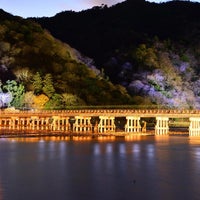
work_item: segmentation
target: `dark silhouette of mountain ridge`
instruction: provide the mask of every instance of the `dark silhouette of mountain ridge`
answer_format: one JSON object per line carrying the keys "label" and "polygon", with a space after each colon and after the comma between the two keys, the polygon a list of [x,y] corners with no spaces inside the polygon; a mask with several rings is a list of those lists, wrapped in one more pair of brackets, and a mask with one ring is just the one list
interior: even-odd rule
{"label": "dark silhouette of mountain ridge", "polygon": [[38,22],[45,28],[47,28],[54,36],[71,45],[87,55],[95,59],[98,64],[103,64],[108,57],[113,54],[115,50],[123,48],[128,48],[133,45],[136,45],[147,40],[151,37],[157,36],[161,39],[170,39],[175,41],[179,40],[188,41],[197,37],[199,38],[200,8],[200,4],[198,3],[186,1],[172,1],[160,4],[147,2],[142,0],[135,1],[131,0],[125,1],[109,8],[105,6],[99,7],[95,7],[91,9],[79,12],[68,11],[60,13],[50,18],[40,18],[34,19]]}

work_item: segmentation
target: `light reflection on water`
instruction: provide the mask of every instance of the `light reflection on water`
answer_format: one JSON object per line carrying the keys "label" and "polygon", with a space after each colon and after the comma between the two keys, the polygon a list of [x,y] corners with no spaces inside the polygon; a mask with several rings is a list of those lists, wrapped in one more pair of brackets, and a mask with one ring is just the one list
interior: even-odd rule
{"label": "light reflection on water", "polygon": [[63,200],[67,199],[72,200],[87,200],[92,199],[96,200],[109,199],[121,200],[132,199],[153,199],[157,200],[190,199],[199,199],[200,193],[199,187],[200,183],[200,141],[182,136],[177,137],[173,136],[153,137],[155,136],[143,136],[130,138],[113,140],[113,138],[90,139],[81,137],[80,139],[76,137],[74,141],[69,138],[59,137],[4,139],[0,139],[0,200],[55,199]]}
{"label": "light reflection on water", "polygon": [[1,179],[0,181],[0,200],[3,200],[3,188],[1,183]]}

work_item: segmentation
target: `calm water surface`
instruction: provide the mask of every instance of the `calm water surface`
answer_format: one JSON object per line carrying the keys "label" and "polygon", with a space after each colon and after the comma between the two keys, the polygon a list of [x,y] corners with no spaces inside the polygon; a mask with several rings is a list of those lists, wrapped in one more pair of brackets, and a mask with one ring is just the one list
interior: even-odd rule
{"label": "calm water surface", "polygon": [[15,139],[0,139],[0,200],[113,200],[136,200],[150,199],[157,200],[177,200],[182,199],[187,200],[196,200],[200,199],[200,139],[190,139],[184,136],[157,137],[151,136],[135,137],[132,141],[118,140],[108,140],[100,141],[96,140],[82,141],[75,140],[71,141],[66,138],[37,138]]}

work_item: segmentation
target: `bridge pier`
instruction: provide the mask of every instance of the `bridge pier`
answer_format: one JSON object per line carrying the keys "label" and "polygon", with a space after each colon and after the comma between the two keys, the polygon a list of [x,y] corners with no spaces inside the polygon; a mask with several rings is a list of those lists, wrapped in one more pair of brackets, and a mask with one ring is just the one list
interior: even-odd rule
{"label": "bridge pier", "polygon": [[[51,117],[53,118],[49,118],[48,122],[45,122],[45,126],[48,127],[51,123],[51,127],[53,128],[50,128],[54,131],[68,131],[70,126],[69,121],[69,117],[65,117],[55,116]],[[44,123],[43,124],[44,126]]]}
{"label": "bridge pier", "polygon": [[70,129],[69,117],[62,117],[61,120],[61,130],[64,131],[69,131]]}
{"label": "bridge pier", "polygon": [[1,129],[5,129],[3,130],[9,129],[10,125],[10,121],[9,118],[4,118],[6,119],[0,119],[0,125]]}
{"label": "bridge pier", "polygon": [[[30,129],[33,130],[39,130],[40,129],[39,125],[40,127],[40,121],[39,117],[35,116],[31,116],[30,121]],[[21,125],[20,121],[20,119],[18,122],[21,127],[20,123]]]}
{"label": "bridge pier", "polygon": [[189,131],[189,136],[200,136],[200,117],[191,117],[189,118],[190,122]]}
{"label": "bridge pier", "polygon": [[155,131],[155,135],[168,135],[169,131],[169,123],[168,125],[169,118],[167,117],[156,117],[156,122]]}
{"label": "bridge pier", "polygon": [[109,132],[110,133],[114,132],[116,127],[115,124],[115,117],[109,116],[99,116],[100,122],[99,120],[98,128],[98,132],[101,133],[105,133]]}
{"label": "bridge pier", "polygon": [[125,132],[132,132],[137,133],[141,132],[140,117],[132,116],[128,116],[126,117],[127,121],[127,122],[125,126]]}
{"label": "bridge pier", "polygon": [[24,130],[25,128],[25,119],[24,118],[20,118],[20,126],[21,130]]}
{"label": "bridge pier", "polygon": [[79,133],[80,132],[87,133],[92,131],[91,117],[79,116],[75,116],[75,123],[73,125],[73,129],[74,131]]}

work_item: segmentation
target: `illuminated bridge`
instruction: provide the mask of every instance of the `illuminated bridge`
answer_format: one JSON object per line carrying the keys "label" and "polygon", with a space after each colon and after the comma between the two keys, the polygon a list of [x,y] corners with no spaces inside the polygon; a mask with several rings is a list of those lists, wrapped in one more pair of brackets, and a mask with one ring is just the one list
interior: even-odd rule
{"label": "illuminated bridge", "polygon": [[53,133],[71,135],[69,134],[94,135],[113,135],[144,134],[148,134],[147,125],[149,121],[152,121],[151,134],[160,135],[166,135],[170,134],[170,123],[175,119],[184,119],[184,121],[188,122],[187,126],[189,136],[200,136],[200,110],[178,110],[156,109],[76,109],[74,110],[36,110],[30,111],[8,110],[0,110],[0,133],[1,135],[17,133],[28,133],[53,134]]}

